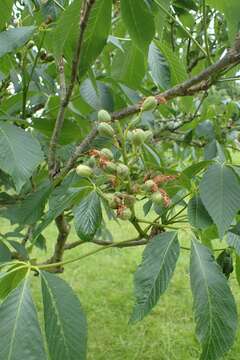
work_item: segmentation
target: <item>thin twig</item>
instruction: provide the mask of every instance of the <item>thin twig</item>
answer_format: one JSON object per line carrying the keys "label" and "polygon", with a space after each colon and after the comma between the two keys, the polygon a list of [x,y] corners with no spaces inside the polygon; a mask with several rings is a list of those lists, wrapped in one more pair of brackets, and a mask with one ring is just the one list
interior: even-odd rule
{"label": "thin twig", "polygon": [[[65,112],[70,100],[75,84],[77,78],[78,70],[80,63],[81,54],[84,36],[84,35],[91,10],[96,0],[87,0],[83,3],[83,7],[81,8],[80,17],[79,37],[78,38],[76,49],[72,63],[71,79],[64,98],[61,95],[61,102],[54,128],[50,142],[49,147],[48,163],[50,175],[53,177],[55,175],[56,151],[57,146],[60,134],[63,126],[64,120]],[[60,73],[60,81],[63,79]]]}

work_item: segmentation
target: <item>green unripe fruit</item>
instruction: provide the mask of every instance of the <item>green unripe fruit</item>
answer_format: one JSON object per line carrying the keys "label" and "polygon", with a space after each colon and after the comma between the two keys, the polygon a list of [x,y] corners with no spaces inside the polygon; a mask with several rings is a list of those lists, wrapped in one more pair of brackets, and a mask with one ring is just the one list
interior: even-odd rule
{"label": "green unripe fruit", "polygon": [[154,96],[150,96],[146,98],[143,103],[141,107],[141,109],[143,112],[146,111],[150,111],[155,109],[158,103],[155,97]]}
{"label": "green unripe fruit", "polygon": [[96,166],[96,160],[94,156],[91,156],[88,161],[88,165],[93,168],[94,167]]}
{"label": "green unripe fruit", "polygon": [[122,220],[130,220],[130,219],[132,215],[131,210],[129,208],[125,208],[118,217]]}
{"label": "green unripe fruit", "polygon": [[154,181],[152,180],[147,180],[143,185],[143,190],[148,191],[146,192],[151,192],[154,186],[156,185]]}
{"label": "green unripe fruit", "polygon": [[76,169],[76,173],[80,176],[85,177],[91,177],[93,175],[93,171],[90,167],[86,165],[81,164],[79,165],[78,165]]}
{"label": "green unripe fruit", "polygon": [[107,173],[112,174],[116,174],[117,169],[117,165],[116,164],[112,162],[108,162],[105,167],[104,169]]}
{"label": "green unripe fruit", "polygon": [[163,203],[163,197],[161,193],[159,192],[154,192],[151,197],[151,201],[152,200],[154,204],[158,205],[162,205]]}
{"label": "green unripe fruit", "polygon": [[98,129],[99,135],[105,137],[113,137],[114,135],[114,128],[113,130],[112,126],[105,122],[103,122],[99,124]]}
{"label": "green unripe fruit", "polygon": [[146,132],[145,130],[145,140],[152,140],[153,136],[153,134],[151,130],[147,130]]}
{"label": "green unripe fruit", "polygon": [[139,146],[143,144],[145,140],[145,132],[141,129],[136,129],[132,131],[132,142],[135,146]]}
{"label": "green unripe fruit", "polygon": [[100,152],[101,155],[105,157],[109,160],[112,160],[113,158],[113,154],[111,150],[107,148],[103,148]]}
{"label": "green unripe fruit", "polygon": [[98,121],[101,122],[111,122],[111,116],[107,111],[102,109],[102,111],[101,109],[98,113]]}
{"label": "green unripe fruit", "polygon": [[126,178],[129,174],[129,168],[124,164],[121,164],[117,165],[117,175],[123,178]]}
{"label": "green unripe fruit", "polygon": [[132,195],[126,194],[124,197],[124,204],[127,206],[131,207],[135,202],[135,197]]}
{"label": "green unripe fruit", "polygon": [[132,135],[133,135],[132,131],[128,131],[127,136],[127,140],[132,141]]}

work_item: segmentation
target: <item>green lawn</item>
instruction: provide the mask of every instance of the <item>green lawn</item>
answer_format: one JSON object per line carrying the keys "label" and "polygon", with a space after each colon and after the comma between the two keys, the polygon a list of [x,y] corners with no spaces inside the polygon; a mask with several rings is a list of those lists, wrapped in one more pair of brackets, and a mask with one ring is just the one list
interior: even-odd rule
{"label": "green lawn", "polygon": [[[127,325],[133,304],[133,275],[140,260],[143,247],[138,248],[118,249],[108,249],[78,262],[66,266],[63,276],[70,284],[78,295],[87,315],[89,332],[88,339],[88,360],[188,360],[198,359],[200,349],[194,334],[194,323],[192,313],[192,298],[189,286],[188,261],[188,251],[182,250],[175,274],[167,291],[149,316],[135,326]],[[110,221],[109,228],[114,235],[114,239],[118,241],[134,237],[135,231],[131,226],[124,222],[121,227]],[[65,258],[76,257],[97,247],[89,244],[66,252]],[[240,335],[232,350],[225,359],[239,360],[240,348]],[[45,233],[50,247],[56,235],[53,225]],[[240,309],[239,289],[233,275],[231,279],[231,284]],[[35,293],[38,308],[41,313],[41,303],[39,293],[36,288]],[[76,236],[73,231],[69,241],[77,240]],[[183,232],[181,237],[184,241],[188,236],[187,232]]]}

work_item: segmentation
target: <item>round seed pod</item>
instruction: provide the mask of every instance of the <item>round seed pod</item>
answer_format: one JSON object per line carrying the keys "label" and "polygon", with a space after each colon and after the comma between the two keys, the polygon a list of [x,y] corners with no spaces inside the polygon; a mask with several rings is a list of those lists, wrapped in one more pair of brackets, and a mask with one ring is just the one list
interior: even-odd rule
{"label": "round seed pod", "polygon": [[86,165],[81,164],[79,165],[78,165],[76,169],[76,173],[80,176],[85,177],[91,177],[93,175],[93,171],[90,167]]}

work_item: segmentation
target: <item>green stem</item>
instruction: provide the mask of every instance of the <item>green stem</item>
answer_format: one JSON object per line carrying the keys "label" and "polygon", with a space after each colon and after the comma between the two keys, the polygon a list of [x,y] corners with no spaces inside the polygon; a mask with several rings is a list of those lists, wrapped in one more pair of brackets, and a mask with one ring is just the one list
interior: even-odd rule
{"label": "green stem", "polygon": [[153,1],[160,7],[162,11],[166,14],[175,22],[179,25],[182,29],[192,40],[196,45],[203,53],[207,58],[208,56],[208,55],[206,51],[204,49],[200,44],[192,35],[179,20],[172,15],[169,11],[156,0]]}
{"label": "green stem", "polygon": [[25,119],[26,113],[26,107],[27,99],[30,83],[32,79],[34,71],[36,67],[40,54],[41,49],[45,38],[46,31],[44,31],[43,34],[40,44],[37,50],[37,53],[35,57],[31,71],[29,77],[28,81],[26,81],[25,70],[26,63],[25,65],[26,56],[24,56],[23,65],[23,90],[22,109],[22,118]]}
{"label": "green stem", "polygon": [[88,252],[88,253],[78,257],[77,258],[59,262],[34,266],[34,269],[42,270],[47,269],[51,269],[51,268],[63,266],[68,264],[76,262],[95,254],[110,248],[118,247],[120,244],[129,243],[129,240],[125,240],[123,241],[107,245],[92,251]]}
{"label": "green stem", "polygon": [[203,0],[203,18],[204,34],[204,38],[205,44],[207,55],[208,61],[210,66],[212,63],[212,61],[210,51],[208,39],[207,26],[207,11],[206,2],[207,1]]}

